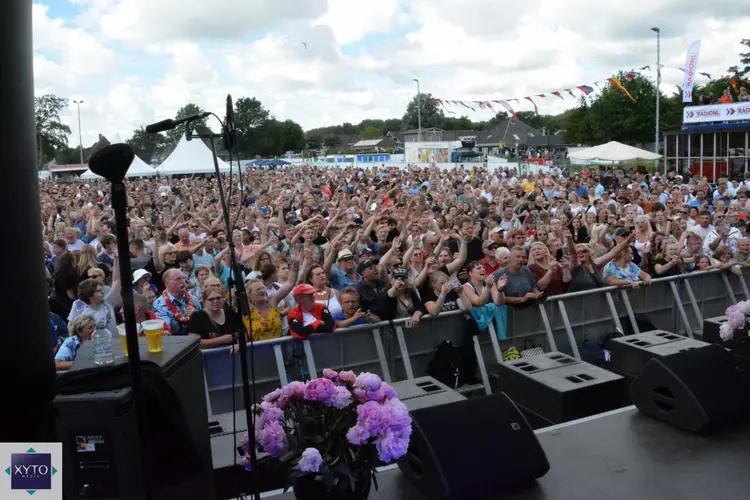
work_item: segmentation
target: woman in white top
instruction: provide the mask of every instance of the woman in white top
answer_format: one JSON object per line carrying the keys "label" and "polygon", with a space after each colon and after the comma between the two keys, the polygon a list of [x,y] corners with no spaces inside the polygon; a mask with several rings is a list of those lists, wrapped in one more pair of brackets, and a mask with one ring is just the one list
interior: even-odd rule
{"label": "woman in white top", "polygon": [[315,264],[309,270],[306,277],[309,284],[313,286],[316,290],[314,295],[315,301],[325,305],[333,316],[343,312],[339,297],[338,292],[328,286],[328,280],[322,266]]}

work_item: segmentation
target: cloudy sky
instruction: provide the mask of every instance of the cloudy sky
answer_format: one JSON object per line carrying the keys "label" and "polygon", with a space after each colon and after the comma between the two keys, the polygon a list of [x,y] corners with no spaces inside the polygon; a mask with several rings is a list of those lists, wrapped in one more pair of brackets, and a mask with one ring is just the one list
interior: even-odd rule
{"label": "cloudy sky", "polygon": [[[528,0],[524,2],[475,0],[45,0],[34,4],[35,91],[84,100],[81,110],[84,143],[92,143],[99,133],[127,138],[136,127],[171,116],[188,101],[223,115],[224,96],[255,96],[280,119],[294,119],[306,129],[371,118],[400,117],[416,90],[413,78],[421,80],[421,90],[446,99],[477,100],[520,97],[602,81],[621,69],[626,71],[649,64],[656,66],[656,38],[650,27],[659,26],[662,32],[662,63],[674,67],[684,66],[686,48],[695,40],[703,39],[699,70],[718,75],[738,61],[739,41],[750,33],[749,0],[608,0]],[[573,99],[537,99],[540,113],[557,113],[574,104]],[[665,67],[662,77],[668,93],[682,80],[683,72]],[[62,118],[75,131],[70,143],[78,144],[75,108],[69,108]],[[490,118],[490,111],[479,111],[469,116],[476,120]]]}

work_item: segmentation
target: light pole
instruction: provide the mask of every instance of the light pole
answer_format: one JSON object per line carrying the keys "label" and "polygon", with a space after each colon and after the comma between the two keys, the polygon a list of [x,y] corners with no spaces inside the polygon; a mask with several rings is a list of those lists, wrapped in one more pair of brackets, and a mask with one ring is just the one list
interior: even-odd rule
{"label": "light pole", "polygon": [[422,142],[422,135],[421,112],[421,105],[420,82],[416,78],[412,80],[417,83],[417,100],[418,122],[418,142]]}
{"label": "light pole", "polygon": [[75,100],[73,101],[77,106],[78,120],[79,136],[80,158],[80,163],[82,164],[84,163],[83,156],[82,135],[81,132],[81,124],[80,105],[85,101],[81,100]]}
{"label": "light pole", "polygon": [[656,91],[656,108],[655,131],[655,153],[659,154],[660,124],[660,82],[661,78],[660,65],[660,28],[654,27],[650,29],[655,32],[657,37],[657,68]]}

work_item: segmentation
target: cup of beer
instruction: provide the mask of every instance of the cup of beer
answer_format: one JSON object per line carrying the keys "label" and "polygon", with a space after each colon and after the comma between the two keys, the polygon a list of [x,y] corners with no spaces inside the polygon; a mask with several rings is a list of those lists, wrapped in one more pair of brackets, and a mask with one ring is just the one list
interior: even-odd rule
{"label": "cup of beer", "polygon": [[[125,323],[117,325],[117,329],[123,350],[124,356],[127,357],[128,355],[128,350]],[[137,324],[137,332],[139,337],[143,331],[141,324]]]}
{"label": "cup of beer", "polygon": [[162,351],[162,338],[164,330],[164,321],[160,319],[152,320],[143,321],[141,324],[146,337],[148,349],[149,353],[158,353]]}

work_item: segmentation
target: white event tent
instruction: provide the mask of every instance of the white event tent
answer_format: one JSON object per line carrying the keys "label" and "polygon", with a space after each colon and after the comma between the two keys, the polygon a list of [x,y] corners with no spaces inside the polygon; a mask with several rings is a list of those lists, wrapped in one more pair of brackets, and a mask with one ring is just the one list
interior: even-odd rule
{"label": "white event tent", "polygon": [[[136,155],[133,162],[126,175],[127,178],[153,176],[157,175],[157,171],[153,168],[144,162],[141,158]],[[81,179],[102,179],[102,177],[95,174],[89,169],[81,175]],[[124,142],[117,133],[112,144],[116,144]]]}
{"label": "white event tent", "polygon": [[[199,174],[210,174],[215,172],[213,160],[213,153],[205,144],[202,140],[196,138],[188,141],[184,136],[170,155],[157,169],[162,175]],[[219,172],[226,173],[230,171],[230,165],[218,158]]]}
{"label": "white event tent", "polygon": [[596,161],[613,161],[617,162],[621,161],[650,160],[662,159],[661,155],[614,141],[608,143],[570,153],[569,158],[573,160]]}

